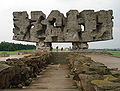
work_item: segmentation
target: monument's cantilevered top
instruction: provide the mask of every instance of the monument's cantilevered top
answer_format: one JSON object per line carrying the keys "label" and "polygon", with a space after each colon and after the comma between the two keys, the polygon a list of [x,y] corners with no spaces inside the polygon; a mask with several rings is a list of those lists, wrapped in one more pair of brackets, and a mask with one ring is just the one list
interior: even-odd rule
{"label": "monument's cantilevered top", "polygon": [[[73,46],[73,49],[84,49],[88,48],[88,46],[87,42],[101,41],[108,40],[112,39],[112,31],[113,23],[112,18],[113,20],[113,14],[112,10],[108,10],[108,11],[103,10],[96,12],[93,10],[85,10],[81,12],[80,12],[76,10],[71,10],[66,13],[66,17],[60,12],[57,10],[53,10],[46,19],[46,15],[41,11],[32,11],[31,14],[31,19],[29,19],[29,17],[26,11],[20,12],[13,12],[13,17],[14,25],[13,32],[14,34],[13,39],[16,40],[32,42],[36,42],[37,44],[37,49],[46,48],[50,48],[52,42],[72,42]],[[85,28],[80,28],[83,26]]]}

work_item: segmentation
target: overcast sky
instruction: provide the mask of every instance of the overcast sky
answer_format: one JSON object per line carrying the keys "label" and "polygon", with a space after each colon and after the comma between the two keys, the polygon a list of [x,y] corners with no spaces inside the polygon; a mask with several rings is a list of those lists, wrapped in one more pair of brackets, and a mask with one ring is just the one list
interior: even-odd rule
{"label": "overcast sky", "polygon": [[12,15],[13,11],[27,11],[29,15],[30,13],[30,11],[43,11],[47,16],[51,11],[52,10],[58,10],[65,15],[70,9],[77,9],[79,12],[86,9],[92,9],[96,11],[103,10],[107,10],[112,9],[114,14],[114,18],[113,37],[114,39],[112,40],[99,42],[89,43],[90,48],[120,48],[120,0],[1,0],[0,7],[0,42],[2,41],[6,41],[18,43],[22,43],[18,41],[14,41],[12,40],[13,32],[12,34],[13,24],[13,17]]}

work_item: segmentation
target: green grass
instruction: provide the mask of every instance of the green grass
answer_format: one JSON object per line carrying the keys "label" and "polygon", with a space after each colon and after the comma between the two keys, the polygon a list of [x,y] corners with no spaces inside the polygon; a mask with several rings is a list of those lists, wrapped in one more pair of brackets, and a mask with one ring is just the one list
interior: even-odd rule
{"label": "green grass", "polygon": [[32,50],[19,50],[17,51],[0,51],[0,53],[7,53],[11,55],[14,55],[18,53],[18,52],[29,51],[34,51]]}
{"label": "green grass", "polygon": [[106,51],[108,52],[115,56],[120,56],[120,51]]}

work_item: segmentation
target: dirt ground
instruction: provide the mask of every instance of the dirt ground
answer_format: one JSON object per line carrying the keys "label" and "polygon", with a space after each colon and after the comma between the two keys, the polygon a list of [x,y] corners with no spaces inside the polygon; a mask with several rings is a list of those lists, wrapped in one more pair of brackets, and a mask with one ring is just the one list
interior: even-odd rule
{"label": "dirt ground", "polygon": [[109,68],[118,68],[120,71],[120,58],[116,57],[113,57],[109,55],[105,55],[99,54],[101,55],[95,54],[87,54],[86,56],[93,58],[91,59],[97,62],[100,62],[104,64]]}

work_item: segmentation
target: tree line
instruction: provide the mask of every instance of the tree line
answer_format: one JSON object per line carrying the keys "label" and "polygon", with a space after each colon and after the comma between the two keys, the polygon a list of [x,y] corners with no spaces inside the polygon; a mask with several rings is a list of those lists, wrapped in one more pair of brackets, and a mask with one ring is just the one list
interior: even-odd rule
{"label": "tree line", "polygon": [[36,49],[36,46],[34,45],[27,45],[29,44],[26,45],[22,44],[18,44],[6,42],[1,42],[0,45],[0,51],[11,51],[24,50]]}
{"label": "tree line", "polygon": [[120,48],[109,49],[105,48],[107,49],[92,49],[90,50],[101,51],[120,51]]}

